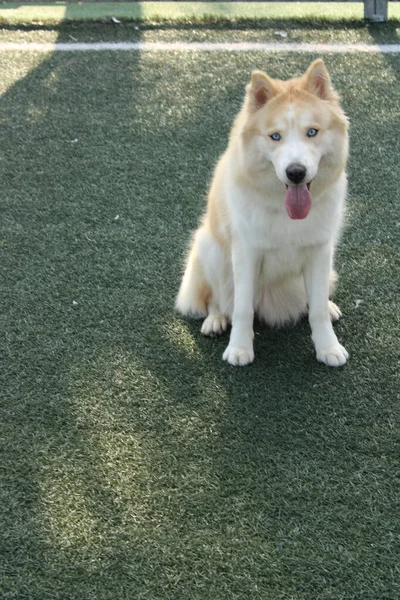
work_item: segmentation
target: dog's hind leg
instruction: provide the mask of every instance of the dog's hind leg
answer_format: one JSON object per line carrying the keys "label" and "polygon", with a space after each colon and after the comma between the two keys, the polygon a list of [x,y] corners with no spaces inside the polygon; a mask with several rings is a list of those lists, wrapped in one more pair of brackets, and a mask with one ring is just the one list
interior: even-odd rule
{"label": "dog's hind leg", "polygon": [[230,263],[227,254],[206,227],[199,227],[194,236],[192,246],[187,259],[185,271],[176,302],[176,308],[183,314],[198,317],[206,317],[200,330],[204,335],[211,336],[222,334],[226,329],[231,318],[233,301],[233,287]]}
{"label": "dog's hind leg", "polygon": [[201,329],[201,334],[208,336],[215,336],[220,335],[226,331],[228,325],[228,321],[227,317],[222,314],[217,306],[211,301],[208,305],[209,314],[203,322]]}
{"label": "dog's hind leg", "polygon": [[214,336],[222,334],[227,328],[231,315],[232,310],[230,307],[232,291],[231,279],[232,280],[230,263],[227,255],[224,249],[213,236],[210,231],[204,228],[198,236],[198,251],[206,279],[211,291],[207,304],[208,315],[204,321],[201,330],[202,334],[209,336]]}
{"label": "dog's hind leg", "polygon": [[339,319],[342,315],[342,313],[340,309],[333,301],[329,300],[328,303],[328,308],[330,317],[332,322],[335,322],[339,320]]}
{"label": "dog's hind leg", "polygon": [[[334,322],[338,321],[342,314],[340,309],[332,300],[328,300],[328,308],[331,321]],[[335,286],[338,279],[337,271],[331,270],[329,281],[329,297],[333,296]]]}

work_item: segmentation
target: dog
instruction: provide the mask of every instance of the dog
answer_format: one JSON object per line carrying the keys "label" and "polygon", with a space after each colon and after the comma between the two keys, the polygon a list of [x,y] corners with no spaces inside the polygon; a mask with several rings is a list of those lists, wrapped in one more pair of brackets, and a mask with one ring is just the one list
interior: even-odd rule
{"label": "dog", "polygon": [[313,62],[302,76],[285,81],[274,79],[261,71],[254,71],[247,86],[244,102],[231,131],[227,148],[217,164],[209,191],[207,208],[200,225],[193,237],[175,306],[182,315],[205,318],[200,331],[209,337],[221,334],[232,324],[229,343],[222,357],[232,365],[245,365],[254,361],[253,338],[253,323],[255,315],[272,327],[294,322],[307,313],[317,359],[330,366],[343,366],[350,355],[339,342],[331,324],[341,316],[341,311],[330,299],[336,277],[333,265],[335,249],[341,229],[347,185],[346,166],[348,154],[348,120],[340,105],[340,99],[332,84],[324,62],[319,58]]}

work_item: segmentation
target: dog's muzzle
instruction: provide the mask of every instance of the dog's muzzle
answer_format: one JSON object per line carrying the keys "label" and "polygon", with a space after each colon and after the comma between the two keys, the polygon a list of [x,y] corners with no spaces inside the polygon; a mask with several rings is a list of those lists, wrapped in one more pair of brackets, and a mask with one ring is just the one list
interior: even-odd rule
{"label": "dog's muzzle", "polygon": [[288,179],[291,183],[298,184],[302,183],[306,177],[307,171],[306,167],[300,163],[291,163],[286,169],[286,175]]}

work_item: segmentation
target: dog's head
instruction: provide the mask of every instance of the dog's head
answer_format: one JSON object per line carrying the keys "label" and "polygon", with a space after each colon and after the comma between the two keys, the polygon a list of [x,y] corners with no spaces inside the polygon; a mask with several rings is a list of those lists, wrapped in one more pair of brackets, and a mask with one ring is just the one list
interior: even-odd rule
{"label": "dog's head", "polygon": [[320,189],[329,184],[344,169],[348,154],[347,120],[339,104],[339,96],[333,89],[329,75],[323,61],[320,59],[313,62],[302,77],[284,81],[272,79],[261,71],[254,71],[248,85],[244,108],[245,120],[243,131],[244,153],[249,153],[252,165],[258,165],[259,170],[268,169],[272,163],[276,177],[285,189],[285,206],[290,217],[297,219],[306,218],[311,206],[311,188]]}

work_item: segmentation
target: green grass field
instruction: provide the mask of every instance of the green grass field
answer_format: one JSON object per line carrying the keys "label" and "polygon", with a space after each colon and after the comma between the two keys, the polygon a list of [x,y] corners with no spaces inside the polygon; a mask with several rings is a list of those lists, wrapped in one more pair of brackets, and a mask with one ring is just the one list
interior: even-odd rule
{"label": "green grass field", "polygon": [[[316,362],[307,323],[277,331],[256,323],[255,364],[235,369],[220,360],[228,339],[203,339],[197,321],[183,320],[173,310],[185,247],[201,213],[213,165],[223,148],[252,68],[263,68],[273,76],[290,77],[306,68],[313,54],[76,52],[72,53],[0,53],[1,181],[0,284],[1,354],[0,584],[1,598],[36,600],[394,600],[400,599],[399,539],[399,333],[400,225],[397,175],[399,151],[400,55],[328,55],[324,57],[351,121],[351,149],[347,224],[336,260],[340,281],[335,298],[344,314],[335,330],[352,355],[344,369],[330,369]],[[38,38],[115,39],[115,30],[101,24],[89,29],[77,25],[53,30],[3,30],[2,39]],[[336,23],[337,36],[354,41],[353,31]],[[195,33],[180,29],[159,34],[191,39]],[[157,31],[135,31],[139,39],[157,39]],[[328,33],[304,28],[305,40]],[[219,36],[238,39],[242,33],[219,31]],[[204,28],[199,35],[213,38],[216,30]],[[361,35],[379,37],[378,29],[370,28]],[[397,34],[391,25],[388,40]]]}

